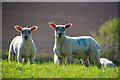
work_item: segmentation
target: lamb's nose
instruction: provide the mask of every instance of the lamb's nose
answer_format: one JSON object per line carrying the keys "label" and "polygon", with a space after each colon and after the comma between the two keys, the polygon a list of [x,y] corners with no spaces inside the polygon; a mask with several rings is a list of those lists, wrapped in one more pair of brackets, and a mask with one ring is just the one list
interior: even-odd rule
{"label": "lamb's nose", "polygon": [[62,33],[58,33],[58,36],[61,37],[62,35]]}
{"label": "lamb's nose", "polygon": [[29,37],[25,36],[24,39],[27,40],[28,38]]}

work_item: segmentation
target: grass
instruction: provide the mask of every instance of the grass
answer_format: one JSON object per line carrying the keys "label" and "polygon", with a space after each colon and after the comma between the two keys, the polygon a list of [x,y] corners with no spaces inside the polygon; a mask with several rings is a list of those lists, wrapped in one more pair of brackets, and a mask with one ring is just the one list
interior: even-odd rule
{"label": "grass", "polygon": [[22,64],[24,63],[19,64],[15,61],[11,62],[9,62],[6,60],[2,60],[1,62],[0,60],[0,65],[2,62],[2,78],[118,78],[118,67],[114,68],[107,68],[101,67],[103,68],[99,69],[95,66],[91,66],[88,68],[82,65],[73,64],[65,66],[66,65],[60,65],[54,64],[54,63],[50,61],[50,62],[37,63],[33,64],[28,64],[30,63]]}

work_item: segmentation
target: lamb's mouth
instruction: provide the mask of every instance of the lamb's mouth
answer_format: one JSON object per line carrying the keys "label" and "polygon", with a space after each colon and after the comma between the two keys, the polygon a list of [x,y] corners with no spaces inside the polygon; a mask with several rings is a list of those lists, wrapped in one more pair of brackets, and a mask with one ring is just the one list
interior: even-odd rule
{"label": "lamb's mouth", "polygon": [[29,38],[27,36],[23,38],[26,40]]}
{"label": "lamb's mouth", "polygon": [[59,38],[62,37],[62,33],[59,33],[58,36]]}

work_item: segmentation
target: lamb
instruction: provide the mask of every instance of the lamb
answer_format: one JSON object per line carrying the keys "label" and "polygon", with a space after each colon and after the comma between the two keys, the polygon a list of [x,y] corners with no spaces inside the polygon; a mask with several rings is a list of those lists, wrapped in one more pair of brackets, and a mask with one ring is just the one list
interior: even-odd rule
{"label": "lamb", "polygon": [[30,28],[27,27],[23,28],[17,25],[16,27],[15,25],[15,29],[20,32],[21,36],[16,36],[12,41],[9,48],[9,54],[8,59],[9,61],[14,60],[16,54],[17,56],[17,58],[18,64],[24,60],[25,62],[25,64],[28,60],[29,59],[30,59],[30,63],[33,64],[35,60],[36,52],[36,47],[34,41],[32,39],[31,32],[35,31],[38,27],[36,26],[34,26]]}
{"label": "lamb", "polygon": [[111,61],[105,58],[100,58],[100,60],[101,64],[105,67],[111,67],[115,68],[114,63]]}
{"label": "lamb", "polygon": [[65,25],[56,25],[55,23],[51,22],[49,22],[49,26],[53,28],[55,31],[55,42],[53,50],[54,54],[54,59],[56,55],[58,58],[59,64],[63,63],[62,62],[62,58],[65,58],[65,65],[70,64],[71,60],[74,59],[82,59],[84,65],[88,67],[90,65],[88,57],[89,57],[89,56],[93,58],[95,63],[98,67],[99,68],[101,68],[101,64],[99,60],[100,59],[99,54],[100,45],[96,42],[96,40],[89,36],[72,37],[66,36],[66,29],[70,28],[72,25],[73,24],[69,23]]}

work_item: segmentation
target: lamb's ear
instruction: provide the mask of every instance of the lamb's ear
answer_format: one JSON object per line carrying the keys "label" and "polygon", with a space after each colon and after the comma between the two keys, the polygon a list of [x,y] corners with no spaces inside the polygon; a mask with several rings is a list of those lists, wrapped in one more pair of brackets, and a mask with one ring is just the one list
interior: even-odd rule
{"label": "lamb's ear", "polygon": [[37,30],[38,27],[37,26],[33,26],[32,28],[31,26],[31,31],[33,31]]}
{"label": "lamb's ear", "polygon": [[49,26],[53,28],[56,28],[56,24],[52,23],[54,22],[49,22]]}
{"label": "lamb's ear", "polygon": [[70,23],[69,23],[65,25],[65,28],[69,28],[73,25]]}
{"label": "lamb's ear", "polygon": [[16,24],[15,29],[18,31],[22,31],[22,27],[21,27],[17,25]]}

